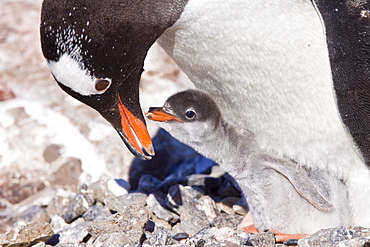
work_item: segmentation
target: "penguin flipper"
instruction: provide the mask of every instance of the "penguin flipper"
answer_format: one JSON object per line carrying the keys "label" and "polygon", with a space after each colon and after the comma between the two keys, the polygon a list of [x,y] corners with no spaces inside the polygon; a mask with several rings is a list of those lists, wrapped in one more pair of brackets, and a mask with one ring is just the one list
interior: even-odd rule
{"label": "penguin flipper", "polygon": [[263,158],[264,165],[268,168],[272,169],[279,173],[288,179],[299,195],[306,199],[308,202],[321,211],[328,212],[332,210],[333,206],[318,190],[311,179],[310,179],[306,170],[300,166],[290,161],[283,161],[281,160],[277,161],[268,157]]}

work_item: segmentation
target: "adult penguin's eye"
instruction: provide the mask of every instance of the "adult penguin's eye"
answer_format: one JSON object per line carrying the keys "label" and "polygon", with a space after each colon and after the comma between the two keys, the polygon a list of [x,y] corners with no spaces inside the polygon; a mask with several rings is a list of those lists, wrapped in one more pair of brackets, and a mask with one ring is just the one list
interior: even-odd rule
{"label": "adult penguin's eye", "polygon": [[195,115],[196,117],[196,114],[193,110],[190,110],[186,111],[185,115],[187,119],[191,120],[194,119]]}
{"label": "adult penguin's eye", "polygon": [[96,79],[95,84],[95,88],[98,92],[102,92],[106,91],[109,87],[111,83],[111,81],[107,79]]}

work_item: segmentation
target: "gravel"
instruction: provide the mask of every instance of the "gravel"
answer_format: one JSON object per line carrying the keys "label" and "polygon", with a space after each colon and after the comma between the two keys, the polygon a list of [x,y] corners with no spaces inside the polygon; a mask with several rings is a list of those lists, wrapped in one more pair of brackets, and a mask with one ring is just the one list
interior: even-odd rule
{"label": "gravel", "polygon": [[[215,163],[196,154],[186,161],[174,165],[168,175],[161,180],[143,172],[136,189],[132,189],[127,181],[120,179],[99,180],[89,185],[84,184],[75,192],[58,189],[40,194],[49,199],[49,203],[43,204],[34,197],[35,203],[24,210],[15,220],[13,229],[2,236],[0,243],[4,246],[121,246],[135,246],[139,247],[160,246],[181,246],[185,247],[208,246],[284,246],[284,244],[275,242],[274,232],[269,231],[255,234],[246,232],[237,227],[248,211],[248,206],[238,189],[234,187],[235,181],[227,174],[221,171]],[[298,241],[291,241],[285,244],[308,247],[319,246],[367,246],[370,242],[370,229],[358,227],[351,229],[339,227],[335,229],[324,229]],[[164,131],[160,131],[157,135],[169,135]],[[224,192],[228,190],[230,194]]]}

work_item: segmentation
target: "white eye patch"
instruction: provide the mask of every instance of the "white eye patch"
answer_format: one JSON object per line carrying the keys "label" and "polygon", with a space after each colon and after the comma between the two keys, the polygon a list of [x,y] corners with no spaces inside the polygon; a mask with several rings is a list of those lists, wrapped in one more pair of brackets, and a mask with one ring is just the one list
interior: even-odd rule
{"label": "white eye patch", "polygon": [[[65,53],[60,57],[58,61],[48,61],[49,67],[56,80],[74,91],[82,95],[87,96],[97,94],[101,94],[105,92],[109,87],[111,83],[111,79],[107,78],[97,78],[93,76],[89,75],[88,71],[81,66],[79,62],[75,59],[69,55]],[[104,89],[98,88],[97,90],[96,83],[99,80],[106,80],[108,83]]]}

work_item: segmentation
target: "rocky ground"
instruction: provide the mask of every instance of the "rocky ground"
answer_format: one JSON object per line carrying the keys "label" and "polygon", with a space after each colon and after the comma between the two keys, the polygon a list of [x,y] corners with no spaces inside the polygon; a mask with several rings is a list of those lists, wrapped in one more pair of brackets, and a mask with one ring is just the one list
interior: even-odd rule
{"label": "rocky ground", "polygon": [[[41,55],[38,33],[39,15],[41,0],[0,0],[0,201],[0,245],[5,246],[182,246],[276,246],[273,233],[248,234],[236,227],[248,211],[247,205],[234,185],[234,181],[216,165],[170,137],[167,133],[159,130],[154,123],[149,123],[150,132],[153,137],[157,155],[150,162],[134,159],[113,129],[95,111],[64,94],[54,82]],[[193,86],[177,67],[158,47],[154,46],[149,53],[141,83],[141,99],[143,108],[161,105],[168,96],[177,91]],[[370,230],[361,228],[348,229],[340,228],[320,231],[299,242],[300,246],[370,246]]]}

